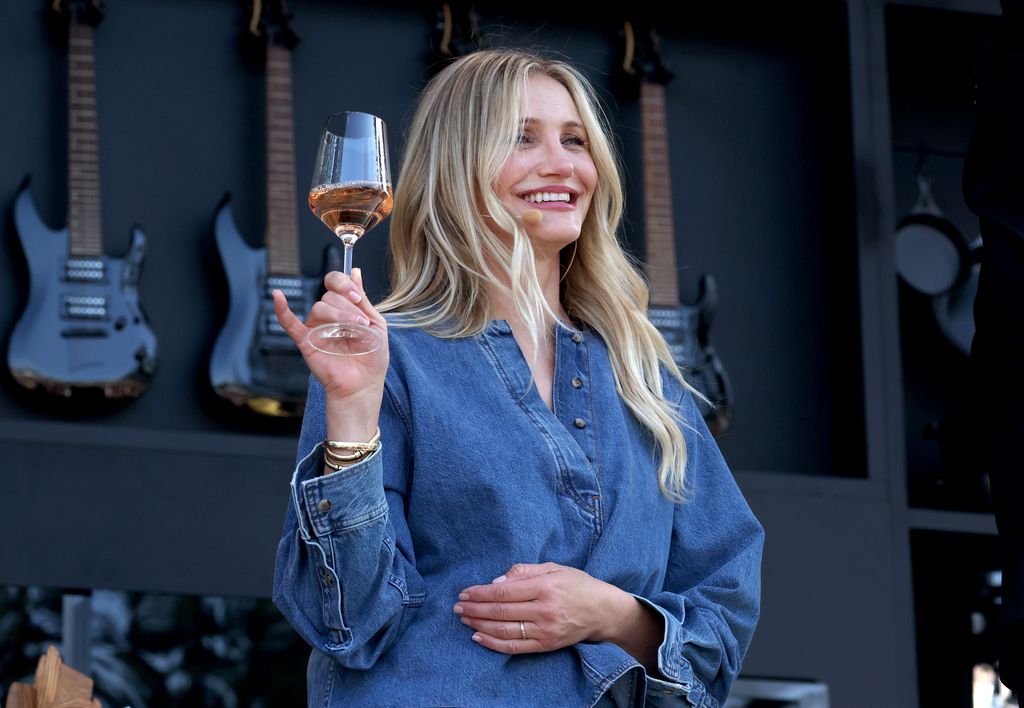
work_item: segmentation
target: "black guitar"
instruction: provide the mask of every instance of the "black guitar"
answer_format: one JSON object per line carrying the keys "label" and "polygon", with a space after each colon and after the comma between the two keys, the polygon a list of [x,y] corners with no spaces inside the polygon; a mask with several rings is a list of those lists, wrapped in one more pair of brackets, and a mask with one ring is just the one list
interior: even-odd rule
{"label": "black guitar", "polygon": [[639,79],[641,107],[643,165],[644,224],[647,270],[650,293],[649,317],[664,337],[677,364],[683,371],[688,382],[710,400],[711,406],[698,399],[697,403],[712,433],[718,436],[725,432],[733,416],[733,395],[731,383],[723,365],[708,337],[717,302],[717,288],[713,276],[704,273],[700,278],[697,302],[686,305],[680,301],[677,275],[667,132],[665,85],[674,77],[661,60],[657,36],[651,27],[641,35],[636,34],[632,23],[626,22],[624,29],[625,50],[623,54],[623,67],[627,75]]}
{"label": "black guitar", "polygon": [[[251,249],[238,231],[227,196],[218,208],[215,224],[215,238],[229,284],[230,305],[227,319],[214,345],[208,373],[214,390],[225,399],[263,415],[285,417],[300,416],[304,410],[309,372],[298,350],[276,320],[271,293],[278,288],[286,295],[290,306],[302,320],[322,291],[322,279],[303,277],[300,267],[296,203],[291,52],[299,39],[291,27],[291,17],[283,0],[272,2],[255,2],[248,32],[265,50],[266,101],[267,215],[264,248]],[[340,270],[340,258],[336,247],[328,248],[327,269]]]}
{"label": "black guitar", "polygon": [[109,399],[136,397],[147,390],[156,367],[157,343],[140,306],[137,289],[146,241],[140,229],[133,229],[131,247],[123,259],[109,258],[102,253],[94,48],[94,28],[103,16],[98,0],[66,0],[54,3],[54,8],[69,17],[68,61],[69,113],[69,202],[67,227],[60,231],[50,230],[42,221],[33,202],[27,177],[16,197],[14,216],[16,230],[30,270],[30,289],[27,304],[12,333],[7,362],[13,377],[23,386],[63,397],[98,391]]}

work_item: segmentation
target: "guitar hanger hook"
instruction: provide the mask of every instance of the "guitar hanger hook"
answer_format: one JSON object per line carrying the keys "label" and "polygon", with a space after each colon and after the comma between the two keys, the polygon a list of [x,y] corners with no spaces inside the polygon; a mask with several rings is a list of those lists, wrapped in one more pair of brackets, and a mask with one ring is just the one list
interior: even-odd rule
{"label": "guitar hanger hook", "polygon": [[635,38],[633,28],[631,22],[627,20],[624,23],[625,47],[623,62],[623,68],[625,72],[631,75],[635,74],[633,63],[635,51]]}
{"label": "guitar hanger hook", "polygon": [[249,26],[249,32],[255,36],[260,36],[259,25],[260,18],[262,14],[262,0],[253,0],[253,11]]}
{"label": "guitar hanger hook", "polygon": [[446,2],[442,6],[444,24],[443,33],[440,46],[440,52],[445,55],[451,56],[450,43],[452,32],[452,14],[450,4]]}

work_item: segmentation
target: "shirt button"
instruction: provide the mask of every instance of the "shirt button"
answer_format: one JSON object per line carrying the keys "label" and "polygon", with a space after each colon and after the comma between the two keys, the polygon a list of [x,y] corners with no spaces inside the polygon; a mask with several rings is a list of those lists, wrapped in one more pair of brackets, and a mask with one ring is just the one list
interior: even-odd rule
{"label": "shirt button", "polygon": [[574,332],[572,335],[572,341],[575,343],[580,343],[582,340],[582,335],[578,332]]}
{"label": "shirt button", "polygon": [[334,581],[333,575],[328,571],[324,571],[324,578],[325,584],[329,587],[333,587]]}
{"label": "shirt button", "polygon": [[581,418],[576,418],[574,422],[574,424],[577,428],[582,429],[586,427],[586,422]]}
{"label": "shirt button", "polygon": [[571,382],[573,387],[577,389],[580,389],[583,385],[583,383],[580,378],[576,377],[574,377]]}
{"label": "shirt button", "polygon": [[327,513],[331,508],[331,501],[324,499],[319,502],[318,506],[320,513]]}

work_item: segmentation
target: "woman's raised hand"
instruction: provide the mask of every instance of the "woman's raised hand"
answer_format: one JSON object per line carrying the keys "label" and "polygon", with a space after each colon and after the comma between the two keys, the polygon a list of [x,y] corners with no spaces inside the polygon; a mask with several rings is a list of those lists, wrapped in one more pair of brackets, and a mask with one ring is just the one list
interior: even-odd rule
{"label": "woman's raised hand", "polygon": [[[329,438],[357,440],[367,427],[371,435],[377,423],[389,359],[386,321],[366,298],[359,269],[353,269],[352,278],[338,272],[329,272],[325,278],[326,293],[312,307],[304,324],[289,308],[284,294],[277,289],[273,293],[275,311],[278,321],[299,349],[311,371],[323,387],[326,394]],[[356,322],[377,330],[384,342],[378,350],[365,355],[345,356],[326,354],[314,348],[307,340],[309,329],[332,322]]]}

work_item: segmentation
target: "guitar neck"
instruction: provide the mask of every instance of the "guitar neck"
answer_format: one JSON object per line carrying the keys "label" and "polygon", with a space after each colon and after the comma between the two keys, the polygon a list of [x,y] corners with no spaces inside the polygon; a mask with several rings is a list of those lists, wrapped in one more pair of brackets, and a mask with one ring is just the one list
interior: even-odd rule
{"label": "guitar neck", "polygon": [[100,184],[99,176],[98,133],[93,27],[83,22],[71,21],[69,29],[68,60],[69,119],[68,126],[68,182],[69,186],[68,221],[70,254],[79,257],[98,257],[102,255]]}
{"label": "guitar neck", "polygon": [[679,305],[678,284],[672,209],[666,110],[664,85],[645,81],[641,85],[641,114],[643,170],[644,220],[647,271],[651,306],[673,307]]}
{"label": "guitar neck", "polygon": [[267,48],[266,79],[267,113],[267,223],[266,242],[269,273],[296,276],[300,274],[297,220],[295,201],[296,188],[291,53],[289,49],[271,43]]}

